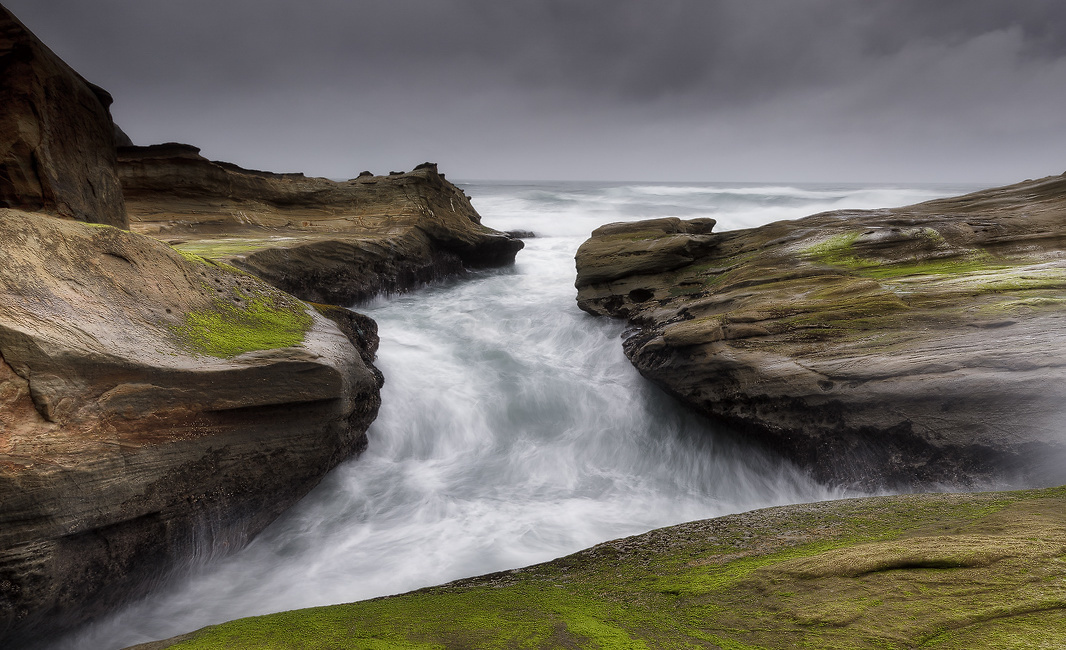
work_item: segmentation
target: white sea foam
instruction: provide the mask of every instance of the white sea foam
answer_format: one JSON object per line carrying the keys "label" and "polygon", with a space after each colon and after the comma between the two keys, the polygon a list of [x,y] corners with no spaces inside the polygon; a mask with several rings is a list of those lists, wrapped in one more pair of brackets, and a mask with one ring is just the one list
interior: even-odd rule
{"label": "white sea foam", "polygon": [[815,483],[796,467],[734,441],[712,423],[690,413],[642,379],[623,356],[619,340],[622,324],[580,313],[574,302],[574,251],[592,229],[605,222],[664,216],[715,216],[725,228],[745,227],[828,209],[908,203],[944,194],[925,188],[747,187],[743,188],[571,183],[567,184],[467,184],[487,226],[536,231],[514,267],[440,285],[363,308],[379,322],[382,340],[378,363],[386,377],[381,414],[369,432],[370,446],[362,456],[339,467],[310,495],[242,551],[228,558],[208,560],[158,593],[58,643],[56,648],[113,648],[174,635],[231,618],[396,593],[458,578],[551,559],[603,541],[679,522],[777,504],[841,496]]}

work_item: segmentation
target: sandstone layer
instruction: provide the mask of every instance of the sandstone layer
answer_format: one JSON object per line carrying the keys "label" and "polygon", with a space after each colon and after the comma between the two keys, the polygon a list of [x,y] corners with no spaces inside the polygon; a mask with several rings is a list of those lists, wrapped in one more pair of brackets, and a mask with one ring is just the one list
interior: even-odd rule
{"label": "sandstone layer", "polygon": [[109,109],[112,99],[108,93],[85,80],[50,51],[5,8],[0,5],[0,207],[43,211],[61,217],[125,227],[126,219],[121,188],[115,172],[115,140]]}
{"label": "sandstone layer", "polygon": [[1066,565],[1059,559],[1066,540],[1066,500],[1062,489],[1015,493],[905,495],[786,506],[684,524],[602,544],[552,562],[455,582],[398,596],[236,620],[165,641],[139,645],[136,650],[370,648],[706,648],[786,650],[798,648],[867,649],[902,648],[958,649],[1063,647],[1066,643]]}
{"label": "sandstone layer", "polygon": [[523,244],[519,239],[486,227],[463,191],[445,179],[434,163],[420,165],[410,172],[376,176],[367,173],[345,182],[287,174],[254,171],[202,158],[195,147],[172,144],[119,148],[119,171],[133,230],[165,239],[179,248],[235,265],[302,299],[348,306],[378,294],[400,292],[430,281],[461,273],[465,269],[511,264]]}
{"label": "sandstone layer", "polygon": [[1066,177],[1054,177],[896,209],[831,212],[746,230],[710,234],[710,220],[665,219],[600,227],[576,254],[578,303],[588,313],[626,318],[633,325],[622,345],[639,372],[689,404],[809,467],[821,481],[871,487],[977,483],[988,480],[1049,484],[1066,480],[1066,438],[1061,424],[1066,394]]}
{"label": "sandstone layer", "polygon": [[317,310],[246,273],[171,248],[154,239],[105,226],[94,226],[13,210],[0,210],[0,256],[6,263],[0,278],[0,637],[12,648],[26,635],[65,627],[138,594],[153,576],[198,554],[238,547],[314,486],[329,469],[364,446],[366,429],[376,413],[381,376],[369,363],[377,343],[374,322],[336,307]]}

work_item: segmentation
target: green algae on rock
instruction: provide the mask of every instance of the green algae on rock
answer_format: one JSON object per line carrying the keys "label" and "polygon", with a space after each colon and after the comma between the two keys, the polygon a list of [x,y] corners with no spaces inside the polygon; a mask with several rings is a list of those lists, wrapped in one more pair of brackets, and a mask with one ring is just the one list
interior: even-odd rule
{"label": "green algae on rock", "polygon": [[545,564],[464,580],[399,596],[236,620],[165,641],[137,646],[138,650],[196,650],[258,648],[715,648],[742,649],[835,648],[840,649],[969,648],[977,638],[987,647],[1058,647],[1066,642],[1066,488],[1004,493],[903,495],[786,506],[684,524],[610,542]]}
{"label": "green algae on rock", "polygon": [[[1066,396],[1066,308],[1066,177],[1054,177],[896,209],[833,212],[746,230],[707,235],[703,221],[691,227],[675,219],[606,226],[596,230],[577,252],[578,305],[592,314],[627,318],[636,328],[622,345],[639,372],[698,410],[731,423],[743,435],[766,444],[810,468],[821,481],[864,486],[975,485],[990,479],[1043,485],[1066,480],[1066,440],[1058,423]],[[659,253],[695,228],[703,240],[671,259]]]}

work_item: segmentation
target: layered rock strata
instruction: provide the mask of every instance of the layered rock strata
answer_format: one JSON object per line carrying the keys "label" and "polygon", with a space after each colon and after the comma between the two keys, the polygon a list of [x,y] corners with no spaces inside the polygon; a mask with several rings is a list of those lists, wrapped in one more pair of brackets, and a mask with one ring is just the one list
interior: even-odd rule
{"label": "layered rock strata", "polygon": [[426,163],[409,172],[376,177],[368,173],[345,182],[287,174],[254,171],[203,158],[195,147],[176,144],[119,148],[119,171],[133,230],[162,238],[182,249],[236,265],[301,298],[325,303],[352,304],[382,293],[398,292],[470,269],[511,264],[523,244],[519,239],[483,226],[468,197],[439,173],[435,164]]}
{"label": "layered rock strata", "polygon": [[112,227],[128,225],[115,165],[116,130],[107,111],[110,96],[79,77],[0,6],[0,318],[0,647],[15,648],[36,641],[136,596],[172,565],[240,546],[311,489],[334,465],[361,449],[379,403],[380,374],[371,364],[378,341],[372,320],[337,307],[309,305],[240,270],[176,250],[155,239]]}
{"label": "layered rock strata", "polygon": [[107,92],[85,80],[48,49],[5,8],[0,5],[0,207],[42,211],[61,217],[125,227],[126,218],[121,187],[115,172],[115,153],[113,128],[108,108],[113,100]]}
{"label": "layered rock strata", "polygon": [[1066,176],[1049,178],[896,209],[833,212],[746,230],[710,234],[709,220],[685,222],[673,218],[598,228],[576,253],[578,304],[592,314],[626,318],[633,326],[624,342],[625,352],[642,374],[698,410],[722,420],[805,465],[822,481],[871,487],[977,483],[986,480],[1014,480],[1047,484],[1066,480],[1066,436],[1061,425],[1066,388]]}
{"label": "layered rock strata", "polygon": [[377,342],[374,322],[336,307],[317,310],[246,273],[171,248],[154,239],[105,226],[92,226],[14,210],[0,210],[0,256],[6,263],[0,278],[0,635],[11,647],[39,629],[57,629],[84,619],[142,591],[149,578],[199,554],[239,547],[313,487],[330,468],[365,446],[365,430],[376,414],[381,376],[369,363]]}

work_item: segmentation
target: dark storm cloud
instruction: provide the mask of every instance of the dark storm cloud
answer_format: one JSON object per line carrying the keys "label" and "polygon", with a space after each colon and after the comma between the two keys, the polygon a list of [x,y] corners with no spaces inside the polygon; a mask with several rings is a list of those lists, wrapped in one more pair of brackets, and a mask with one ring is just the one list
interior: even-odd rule
{"label": "dark storm cloud", "polygon": [[[367,2],[344,0],[182,0],[9,0],[5,4],[84,75],[116,95],[115,115],[137,140],[186,139],[201,145],[207,154],[265,167],[301,168],[341,176],[372,162],[399,166],[432,156],[464,176],[580,176],[781,178],[862,176],[966,178],[968,173],[1009,179],[1055,161],[1049,140],[1061,140],[1066,123],[1059,114],[1066,96],[1066,2],[1034,0],[662,0],[651,2],[608,0],[395,0]],[[982,150],[999,164],[973,162]]]}

